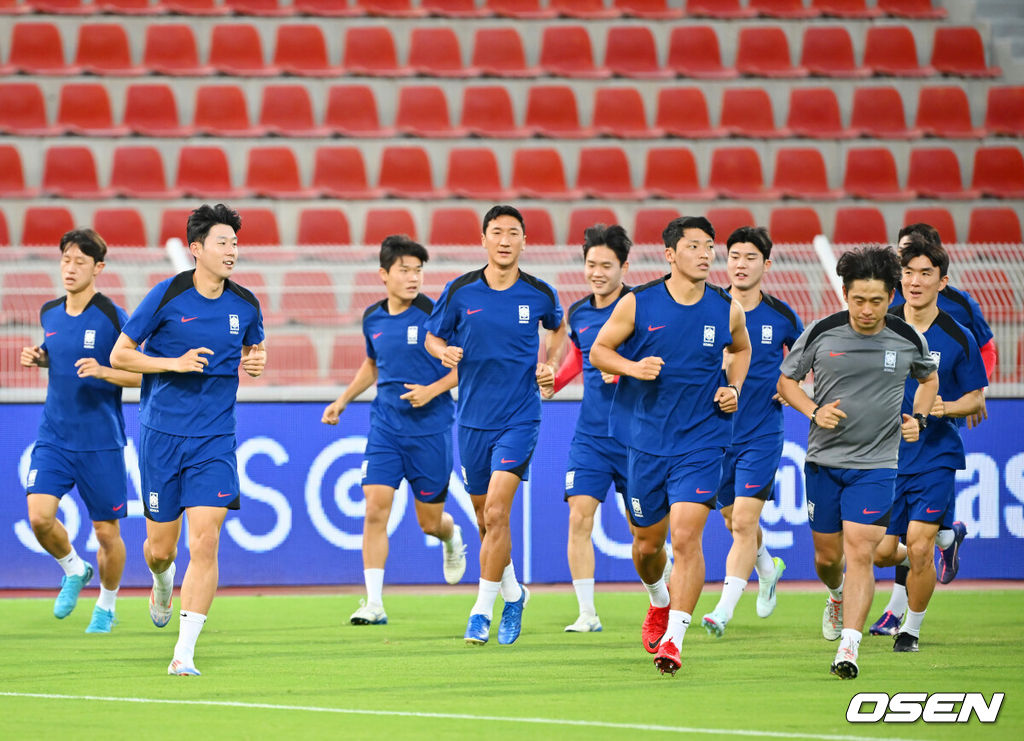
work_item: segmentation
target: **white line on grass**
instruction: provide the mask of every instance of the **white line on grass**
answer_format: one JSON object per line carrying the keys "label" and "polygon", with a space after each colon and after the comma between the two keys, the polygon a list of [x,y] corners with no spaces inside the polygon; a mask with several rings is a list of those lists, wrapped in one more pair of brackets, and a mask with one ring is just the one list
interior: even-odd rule
{"label": "white line on grass", "polygon": [[[196,706],[231,707],[250,709],[281,710],[321,713],[475,721],[494,721],[511,723],[602,728],[639,731],[656,731],[683,734],[723,735],[764,738],[808,739],[816,741],[878,741],[880,737],[732,729],[702,728],[550,718],[535,718],[443,713],[358,709],[227,701],[195,700],[55,694],[0,691],[0,696],[64,700],[81,700],[124,703],[161,704]],[[893,737],[885,737],[891,741],[899,741]]]}

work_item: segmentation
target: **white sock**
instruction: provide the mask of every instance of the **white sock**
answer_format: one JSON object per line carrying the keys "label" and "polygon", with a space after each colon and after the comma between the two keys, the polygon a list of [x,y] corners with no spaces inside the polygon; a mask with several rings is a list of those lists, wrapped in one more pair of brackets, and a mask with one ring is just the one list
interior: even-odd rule
{"label": "white sock", "polygon": [[900,632],[906,632],[916,637],[920,637],[920,629],[927,610],[916,612],[908,610],[906,617],[900,628]]}
{"label": "white sock", "polygon": [[492,619],[494,604],[501,587],[501,583],[482,579],[479,580],[478,597],[471,610],[471,615],[476,614],[480,614]]}
{"label": "white sock", "polygon": [[678,649],[681,647],[686,631],[690,624],[692,618],[691,614],[683,611],[675,610],[670,610],[668,626],[662,642],[670,641],[674,643]]}
{"label": "white sock", "polygon": [[652,606],[661,608],[669,606],[670,598],[667,586],[663,578],[660,578],[657,582],[650,584],[642,582],[649,593],[650,597],[650,602]]}
{"label": "white sock", "polygon": [[101,583],[100,588],[100,594],[96,604],[100,609],[106,610],[111,612],[115,612],[116,601],[119,588],[111,590],[104,588]]}
{"label": "white sock", "polygon": [[384,569],[370,568],[372,569],[364,569],[364,579],[367,595],[367,604],[377,606],[383,606],[382,598],[382,594],[384,575]]}
{"label": "white sock", "polygon": [[501,580],[501,593],[502,597],[505,602],[517,602],[522,596],[522,588],[517,578],[513,562],[510,561],[506,566],[503,572]]}
{"label": "white sock", "polygon": [[182,661],[190,665],[194,665],[194,657],[195,645],[208,616],[193,612],[182,610],[180,614],[179,631],[179,637],[174,649],[174,659]]}
{"label": "white sock", "polygon": [[595,581],[592,577],[588,579],[573,579],[572,583],[575,591],[578,602],[580,615],[596,615],[596,609],[594,601]]}
{"label": "white sock", "polygon": [[850,649],[857,655],[862,637],[862,633],[856,630],[847,628],[842,628],[840,647],[841,648],[845,647]]}
{"label": "white sock", "polygon": [[151,571],[153,578],[153,588],[155,592],[155,596],[157,603],[163,605],[167,603],[173,591],[174,579],[176,567],[173,561],[170,566],[162,573],[158,573]]}
{"label": "white sock", "polygon": [[758,550],[755,568],[759,578],[763,580],[768,580],[774,577],[776,569],[774,559],[768,551],[763,541]]}
{"label": "white sock", "polygon": [[747,580],[734,576],[728,576],[724,578],[722,594],[715,609],[720,610],[726,614],[726,619],[729,620],[732,618],[735,608],[740,598],[747,583]]}
{"label": "white sock", "polygon": [[78,555],[73,545],[72,545],[70,553],[64,557],[55,559],[62,568],[66,576],[83,576],[86,572],[86,564]]}
{"label": "white sock", "polygon": [[843,597],[843,589],[845,581],[845,574],[839,586],[834,589],[826,585],[828,591],[832,598],[836,601],[842,601]]}
{"label": "white sock", "polygon": [[940,529],[937,534],[935,539],[936,545],[940,550],[944,550],[952,546],[955,540],[955,532],[951,529]]}
{"label": "white sock", "polygon": [[906,586],[894,583],[892,592],[889,600],[885,608],[893,614],[897,616],[902,616],[907,612],[908,604],[907,591]]}
{"label": "white sock", "polygon": [[453,524],[452,535],[447,540],[441,539],[446,551],[451,553],[457,547],[462,544],[461,531],[459,526]]}
{"label": "white sock", "polygon": [[910,565],[909,552],[906,556],[898,565],[903,567],[910,568]]}

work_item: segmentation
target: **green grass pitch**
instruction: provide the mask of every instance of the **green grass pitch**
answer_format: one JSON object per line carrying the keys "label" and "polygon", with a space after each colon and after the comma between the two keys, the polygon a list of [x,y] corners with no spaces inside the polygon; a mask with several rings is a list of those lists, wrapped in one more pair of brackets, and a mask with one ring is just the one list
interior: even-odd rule
{"label": "green grass pitch", "polygon": [[[468,648],[461,638],[472,595],[392,593],[385,598],[390,625],[357,627],[346,623],[358,600],[353,596],[222,596],[215,601],[196,653],[202,678],[169,677],[165,673],[176,637],[176,618],[162,631],[150,624],[145,597],[122,598],[118,603],[119,624],[110,636],[84,635],[94,598],[88,592],[69,619],[54,620],[49,599],[0,599],[0,738],[121,739],[218,738],[471,739],[535,738],[562,741],[637,738],[797,738],[1024,739],[1024,682],[1021,678],[1024,591],[937,591],[926,619],[920,654],[892,654],[891,639],[865,636],[860,653],[861,677],[843,682],[827,672],[836,647],[819,635],[824,593],[781,590],[777,612],[765,621],[754,616],[754,594],[747,591],[723,640],[710,638],[698,624],[688,632],[682,651],[683,667],[675,677],[659,675],[639,641],[639,625],[647,606],[644,592],[606,592],[598,588],[597,603],[606,630],[598,634],[565,634],[562,629],[577,616],[572,590],[535,592],[525,612],[523,635],[514,646],[497,646],[495,623],[489,645]],[[869,692],[1006,692],[998,722],[971,726],[928,724],[849,724],[844,716],[853,693]],[[719,589],[708,585],[694,615],[697,620],[714,605]],[[869,621],[878,616],[888,584],[881,585]]]}

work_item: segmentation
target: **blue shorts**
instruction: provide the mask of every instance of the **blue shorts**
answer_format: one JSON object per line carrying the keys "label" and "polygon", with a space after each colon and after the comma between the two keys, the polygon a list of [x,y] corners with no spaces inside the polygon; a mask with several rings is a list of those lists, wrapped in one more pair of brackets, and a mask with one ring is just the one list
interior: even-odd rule
{"label": "blue shorts", "polygon": [[572,496],[583,495],[591,497],[603,503],[610,487],[614,485],[615,491],[625,495],[626,489],[626,470],[628,459],[628,449],[614,438],[593,436],[577,432],[571,443],[565,479],[565,500]]}
{"label": "blue shorts", "polygon": [[854,469],[829,467],[807,462],[805,466],[806,494],[809,523],[813,532],[834,533],[842,531],[842,521],[882,526],[888,526],[895,491],[896,469]]}
{"label": "blue shorts", "polygon": [[27,493],[52,495],[59,499],[76,485],[92,521],[110,521],[126,517],[127,481],[123,448],[94,451],[74,451],[38,441],[32,449],[28,480]]}
{"label": "blue shorts", "polygon": [[445,502],[453,461],[451,429],[431,435],[399,438],[395,433],[372,427],[368,435],[363,466],[362,485],[380,485],[397,489],[403,478],[408,481],[416,499],[426,503]]}
{"label": "blue shorts", "polygon": [[502,429],[482,429],[458,426],[458,439],[463,478],[468,493],[472,495],[483,495],[487,493],[491,475],[495,471],[509,471],[525,482],[529,476],[529,464],[535,448],[539,431],[539,422],[529,422]]}
{"label": "blue shorts", "polygon": [[632,448],[628,449],[627,479],[630,485],[626,510],[633,524],[640,527],[647,527],[657,524],[668,514],[672,504],[680,502],[700,503],[713,510],[715,506],[715,493],[719,485],[724,447],[713,447],[693,450],[677,456],[659,456],[646,453]]}
{"label": "blue shorts", "polygon": [[910,520],[939,525],[954,500],[955,486],[955,469],[940,467],[923,473],[897,476],[891,517],[887,530],[887,534],[906,535]]}
{"label": "blue shorts", "polygon": [[774,497],[774,487],[775,477],[781,458],[784,439],[780,433],[751,440],[738,446],[734,445],[727,449],[723,460],[721,481],[717,494],[717,504],[720,509],[732,505],[736,497],[751,497],[770,502]]}
{"label": "blue shorts", "polygon": [[140,435],[140,465],[146,518],[159,522],[173,522],[180,517],[185,508],[197,506],[225,507],[236,510],[240,508],[240,498],[236,456],[236,440],[234,434],[197,437],[188,437],[166,434],[142,425]]}

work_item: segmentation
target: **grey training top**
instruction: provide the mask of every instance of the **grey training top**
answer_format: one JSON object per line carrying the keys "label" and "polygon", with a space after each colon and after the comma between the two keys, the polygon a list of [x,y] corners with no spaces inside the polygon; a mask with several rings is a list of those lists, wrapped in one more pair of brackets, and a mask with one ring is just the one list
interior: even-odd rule
{"label": "grey training top", "polygon": [[930,354],[924,336],[908,323],[892,315],[885,316],[885,327],[876,335],[864,335],[851,328],[848,312],[844,311],[811,323],[799,338],[781,365],[781,374],[800,382],[811,370],[814,374],[814,401],[818,406],[840,399],[839,409],[848,414],[830,431],[810,423],[806,461],[830,467],[857,469],[897,468],[901,420],[901,408],[907,375],[922,380],[938,369]]}

